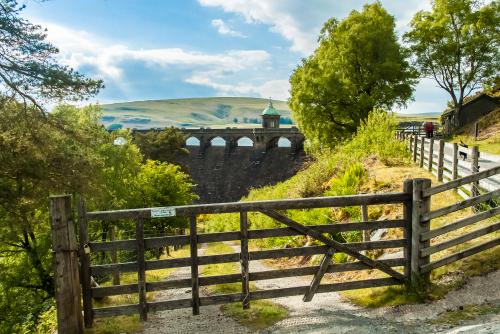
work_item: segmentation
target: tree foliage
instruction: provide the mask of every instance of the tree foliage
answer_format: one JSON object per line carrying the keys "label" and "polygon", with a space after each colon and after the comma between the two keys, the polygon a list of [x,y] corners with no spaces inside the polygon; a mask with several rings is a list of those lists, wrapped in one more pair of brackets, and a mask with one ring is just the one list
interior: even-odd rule
{"label": "tree foliage", "polygon": [[472,0],[435,0],[431,11],[421,11],[415,14],[411,22],[411,30],[405,34],[404,38],[411,46],[411,50],[415,57],[414,62],[422,76],[431,78],[450,95],[453,107],[459,112],[462,107],[463,99],[487,81],[493,80],[498,74],[500,58],[499,46],[500,38],[500,2],[496,0],[482,7],[480,2]]}
{"label": "tree foliage", "polygon": [[38,99],[73,100],[79,100],[96,94],[103,86],[102,81],[90,79],[66,66],[59,65],[54,56],[59,52],[55,46],[46,41],[46,32],[41,26],[32,24],[19,15],[25,7],[18,4],[17,0],[0,0],[0,78],[6,91],[32,103],[42,109]]}
{"label": "tree foliage", "polygon": [[311,141],[321,143],[333,148],[340,139],[345,138],[355,132],[360,122],[368,116],[369,112],[375,108],[384,108],[389,109],[394,105],[403,105],[411,98],[416,74],[406,60],[407,53],[399,44],[394,30],[395,26],[394,19],[378,2],[370,5],[365,5],[362,11],[352,11],[348,17],[340,22],[333,18],[326,22],[319,37],[319,46],[309,58],[303,59],[302,64],[297,67],[291,77],[291,96],[289,103],[294,114],[294,118],[301,130]]}
{"label": "tree foliage", "polygon": [[[142,206],[188,204],[195,197],[191,192],[192,185],[187,175],[180,172],[177,167],[167,163],[145,162],[138,147],[130,142],[130,134],[125,132],[109,133],[99,122],[101,114],[98,105],[79,108],[67,105],[58,107],[51,113],[44,115],[34,106],[25,107],[22,103],[7,98],[0,101],[0,332],[19,332],[23,326],[31,329],[39,315],[51,307],[54,290],[50,246],[50,227],[48,213],[48,195],[66,193],[84,196],[90,210],[101,209],[118,209]],[[161,223],[145,222],[158,231],[165,231],[170,225],[186,223],[183,221]],[[95,224],[90,229],[95,235],[106,236],[109,226],[105,224]],[[113,140],[118,136],[124,136],[129,139],[128,144],[121,146],[113,146]]]}
{"label": "tree foliage", "polygon": [[146,158],[155,160],[172,162],[175,161],[175,157],[180,154],[188,154],[188,151],[184,148],[185,144],[185,138],[182,133],[174,128],[166,128],[158,131],[154,130],[143,132],[136,132],[134,135],[134,142],[140,149]]}

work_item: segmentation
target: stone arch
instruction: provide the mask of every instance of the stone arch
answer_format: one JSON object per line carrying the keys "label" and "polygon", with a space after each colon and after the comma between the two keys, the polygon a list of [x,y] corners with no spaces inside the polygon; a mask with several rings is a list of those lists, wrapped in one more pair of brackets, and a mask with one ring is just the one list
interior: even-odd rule
{"label": "stone arch", "polygon": [[201,144],[201,143],[200,139],[194,136],[189,136],[191,137],[186,138],[185,143],[186,146],[200,146]]}
{"label": "stone arch", "polygon": [[246,136],[244,136],[237,139],[237,146],[240,147],[253,147],[254,145],[254,141],[248,137]]}
{"label": "stone arch", "polygon": [[285,148],[291,148],[292,146],[292,140],[288,139],[290,138],[285,137],[281,136],[283,137],[279,137],[276,143],[277,148],[278,147]]}
{"label": "stone arch", "polygon": [[220,136],[216,136],[210,139],[210,144],[211,146],[222,147],[226,146],[227,142],[228,141]]}

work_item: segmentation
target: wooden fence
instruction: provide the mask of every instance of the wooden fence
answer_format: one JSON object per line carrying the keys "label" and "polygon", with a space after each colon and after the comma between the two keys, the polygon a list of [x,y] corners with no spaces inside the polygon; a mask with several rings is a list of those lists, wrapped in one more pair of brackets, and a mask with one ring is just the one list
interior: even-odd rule
{"label": "wooden fence", "polygon": [[[492,166],[500,162],[498,157],[486,153],[480,152],[477,146],[466,147],[458,145],[457,143],[447,143],[442,139],[429,138],[411,133],[401,132],[397,133],[398,138],[407,142],[413,161],[430,172],[435,175],[440,182],[447,181],[452,181],[462,177],[468,176],[480,171],[480,163],[486,163]],[[482,191],[492,191],[500,188],[500,176],[492,174],[476,183],[467,184],[457,189],[458,194],[465,199],[466,198],[473,197]]]}
{"label": "wooden fence", "polygon": [[[86,327],[92,327],[93,318],[129,314],[139,314],[142,320],[146,320],[148,312],[192,307],[193,314],[198,314],[202,306],[241,301],[245,309],[253,300],[302,295],[305,302],[310,301],[315,294],[343,290],[403,284],[412,284],[416,281],[425,281],[431,270],[499,244],[500,238],[495,239],[436,261],[430,261],[430,255],[463,242],[498,230],[499,222],[437,245],[431,244],[431,239],[437,236],[497,215],[500,209],[496,206],[491,209],[457,221],[435,230],[430,229],[430,220],[446,214],[495,199],[500,195],[499,189],[434,211],[430,211],[431,196],[443,191],[479,181],[492,175],[500,173],[500,167],[492,169],[431,188],[429,179],[417,179],[404,181],[403,192],[285,200],[210,204],[97,212],[86,212],[84,202],[79,203],[79,245],[80,267],[73,256],[55,264],[55,269],[59,274],[62,266],[72,278],[72,289],[57,290],[58,305],[64,305],[63,301],[79,299],[79,282],[76,278],[81,277],[84,323]],[[327,225],[305,226],[285,215],[285,210],[356,206],[384,205],[393,204],[402,206],[403,217],[394,220],[347,223]],[[135,221],[136,239],[99,242],[89,241],[88,226],[94,222],[115,220],[126,219]],[[188,217],[190,222],[189,235],[144,238],[144,222],[149,219],[176,215]],[[249,271],[249,261],[309,255],[322,254],[320,265],[255,272]],[[198,233],[197,216],[201,214],[217,214],[222,213],[238,213],[240,218],[240,231],[213,233]],[[362,231],[393,227],[402,230],[401,239],[347,243],[340,243],[324,234],[351,231]],[[251,251],[247,248],[249,240],[294,235],[308,236],[322,244],[314,246]],[[60,203],[70,203],[69,197],[53,197],[51,201],[51,212],[53,221],[57,220],[58,234],[76,242],[71,219],[71,208]],[[389,277],[336,283],[321,283],[324,273],[376,269],[385,273]],[[264,290],[250,291],[248,282],[262,280],[313,275],[310,285]],[[91,275],[111,274],[117,272],[137,272],[138,283],[98,287],[91,287]],[[155,260],[146,260],[145,250],[168,245],[190,245],[190,257]],[[146,271],[164,268],[191,267],[191,278],[150,282],[146,281]],[[91,264],[91,255],[101,252],[111,252],[118,250],[134,250],[137,256],[135,261],[122,263]],[[199,256],[198,244],[223,241],[239,241],[241,249],[238,253]],[[82,323],[80,311],[58,307],[58,320],[65,323],[59,325],[60,333],[80,333],[78,323]],[[138,304],[94,308],[92,299],[137,292],[139,299]],[[223,263],[241,262],[241,273],[212,276],[201,276],[198,270],[200,265]],[[150,302],[146,300],[146,292],[181,288],[191,288],[191,298]],[[209,296],[200,296],[200,286],[241,282],[241,293],[237,293]],[[249,229],[248,212],[258,212],[274,219],[282,227],[255,230]],[[364,255],[363,250],[403,248],[402,256],[394,259],[376,260]],[[345,253],[357,261],[337,264],[330,262],[335,252]],[[64,250],[54,249],[55,257]]]}

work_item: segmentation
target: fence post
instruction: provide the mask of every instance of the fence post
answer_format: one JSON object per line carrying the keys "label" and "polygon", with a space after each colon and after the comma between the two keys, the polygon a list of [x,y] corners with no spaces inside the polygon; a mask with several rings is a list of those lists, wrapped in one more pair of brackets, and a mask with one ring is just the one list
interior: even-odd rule
{"label": "fence post", "polygon": [[418,286],[422,284],[427,287],[429,280],[429,273],[422,274],[420,270],[421,266],[430,262],[430,256],[422,257],[420,255],[421,249],[426,248],[430,246],[430,240],[421,242],[420,238],[421,234],[430,230],[430,221],[422,221],[421,217],[430,211],[430,197],[422,197],[422,191],[430,187],[432,183],[430,179],[417,178],[413,180],[412,218],[411,268],[412,282],[412,286]]}
{"label": "fence post", "polygon": [[138,285],[139,305],[140,321],[147,321],[147,306],[146,293],[145,256],[144,233],[144,222],[142,218],[138,218],[136,222],[137,261],[138,273]]}
{"label": "fence post", "polygon": [[[368,220],[368,206],[366,205],[361,205],[361,221],[363,222],[367,222]],[[366,229],[367,230],[363,230],[363,242],[369,242],[370,240],[370,230]],[[361,253],[366,255],[366,251],[362,251]]]}
{"label": "fence post", "polygon": [[444,165],[444,153],[445,143],[443,139],[442,138],[439,142],[438,158],[437,175],[438,181],[441,182],[443,181]]}
{"label": "fence post", "polygon": [[413,143],[413,139],[414,139],[412,134],[407,135],[409,136],[409,140],[408,145],[409,145],[409,149],[410,153],[412,151]]}
{"label": "fence post", "polygon": [[428,165],[428,171],[432,173],[433,161],[433,154],[434,138],[430,138],[429,141],[430,142],[429,147]]}
{"label": "fence post", "polygon": [[453,143],[453,147],[452,166],[452,180],[456,180],[458,177],[458,145],[457,143]]}
{"label": "fence post", "polygon": [[248,226],[247,211],[240,211],[240,240],[241,244],[240,257],[241,268],[242,280],[242,290],[243,298],[242,305],[243,309],[250,309],[249,292],[250,294],[249,285],[249,264],[248,241]]}
{"label": "fence post", "polygon": [[[471,174],[474,174],[479,172],[479,166],[478,162],[479,158],[479,153],[478,146],[472,146],[471,149]],[[471,197],[475,197],[479,195],[479,181],[476,181],[472,183],[471,192]]]}
{"label": "fence post", "polygon": [[417,156],[417,152],[418,138],[417,134],[413,134],[414,139],[413,146],[413,161],[416,162]]}
{"label": "fence post", "polygon": [[419,167],[422,168],[423,168],[424,164],[424,159],[425,141],[425,136],[422,136],[421,138],[420,155]]}
{"label": "fence post", "polygon": [[52,236],[53,263],[55,282],[55,293],[57,312],[58,333],[63,334],[83,333],[82,309],[80,302],[80,281],[78,257],[78,248],[71,208],[71,195],[50,196],[50,211]]}
{"label": "fence post", "polygon": [[80,263],[81,273],[80,277],[82,286],[82,296],[84,316],[84,324],[86,328],[91,328],[93,324],[92,304],[91,289],[90,264],[90,254],[88,246],[89,241],[88,234],[88,230],[86,214],[86,209],[84,200],[80,197],[78,205],[79,237]]}
{"label": "fence post", "polygon": [[[112,274],[113,277],[112,282],[113,285],[120,285],[120,273],[121,272],[117,271]],[[113,225],[110,225],[109,233],[109,237],[110,241],[115,241],[115,234],[116,226],[112,224]],[[112,263],[118,263],[118,251],[116,250],[112,250],[111,253],[111,259]]]}
{"label": "fence post", "polygon": [[199,289],[198,256],[198,247],[197,224],[197,219],[195,215],[190,216],[190,247],[191,267],[192,299],[192,311],[193,315],[199,315],[200,300],[199,299]]}
{"label": "fence post", "polygon": [[[404,273],[406,278],[406,282],[407,286],[411,286],[411,267],[412,235],[412,210],[413,180],[409,179],[404,181],[403,188],[403,192],[409,195],[410,199],[404,203],[403,215],[403,219],[407,222],[403,231],[405,239],[407,243],[404,249],[404,256],[405,260]],[[416,135],[414,139],[417,139]]]}

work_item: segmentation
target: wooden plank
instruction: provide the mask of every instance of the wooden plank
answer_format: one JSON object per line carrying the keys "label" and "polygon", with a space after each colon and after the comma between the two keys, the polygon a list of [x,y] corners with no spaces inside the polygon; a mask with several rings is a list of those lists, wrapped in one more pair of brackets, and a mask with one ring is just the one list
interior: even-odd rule
{"label": "wooden plank", "polygon": [[426,190],[423,195],[426,196],[430,196],[442,192],[452,189],[454,189],[466,184],[486,178],[500,173],[500,165],[492,168],[482,171],[478,173],[474,174],[446,183],[436,186]]}
{"label": "wooden plank", "polygon": [[500,207],[496,207],[480,213],[464,218],[458,220],[454,222],[437,229],[431,230],[421,235],[421,241],[425,241],[431,239],[435,237],[458,229],[469,225],[485,219],[490,218],[496,215],[500,214]]}
{"label": "wooden plank", "polygon": [[414,139],[413,144],[413,162],[416,162],[417,160],[417,149],[418,141],[418,137],[415,133],[413,136]]}
{"label": "wooden plank", "polygon": [[[243,211],[260,211],[270,209],[278,210],[287,209],[301,209],[312,208],[335,207],[400,203],[408,199],[406,194],[399,192],[394,193],[368,194],[340,196],[317,197],[298,199],[271,200],[263,201],[241,202],[205,204],[178,206],[172,207],[178,216],[189,216],[197,214],[222,213],[235,213]],[[87,220],[110,220],[142,217],[143,218],[151,218],[151,210],[156,208],[140,208],[134,209],[89,212],[87,215]]]}
{"label": "wooden plank", "polygon": [[146,289],[146,277],[145,273],[146,269],[145,262],[144,234],[144,223],[142,218],[136,220],[136,231],[137,253],[138,282],[139,309],[140,321],[147,321],[147,312]]}
{"label": "wooden plank", "polygon": [[199,299],[198,262],[198,251],[197,228],[197,224],[196,216],[190,216],[190,243],[191,265],[191,270],[192,292],[192,311],[193,315],[198,315],[199,313],[200,299]]}
{"label": "wooden plank", "polygon": [[[350,231],[378,229],[383,228],[393,228],[404,227],[405,220],[387,220],[385,221],[377,221],[353,223],[346,223],[323,225],[314,225],[309,227],[323,233],[334,233]],[[168,245],[185,245],[189,244],[189,236],[185,235],[179,236],[172,236],[149,238],[145,238],[145,249],[161,247]],[[292,236],[301,234],[290,228],[287,227],[283,228],[248,230],[249,235],[249,239],[259,239],[271,237]],[[122,240],[111,242],[93,242],[89,244],[93,252],[102,251],[107,251],[123,249],[134,249],[136,243],[134,238],[129,240]],[[199,243],[227,241],[239,240],[240,237],[239,232],[220,232],[216,233],[198,234]]]}
{"label": "wooden plank", "polygon": [[327,270],[330,263],[331,263],[331,259],[335,251],[333,248],[329,248],[327,252],[323,257],[319,266],[318,270],[315,275],[308,289],[303,298],[303,302],[307,302],[311,301],[318,288],[323,277]]}
{"label": "wooden plank", "polygon": [[139,305],[137,304],[131,304],[127,305],[113,306],[108,307],[94,308],[93,311],[93,316],[96,318],[109,317],[113,316],[126,315],[137,314],[139,311]]}
{"label": "wooden plank", "polygon": [[457,245],[496,231],[500,230],[500,222],[496,223],[474,231],[446,241],[432,246],[427,248],[421,249],[421,256],[427,256]]}
{"label": "wooden plank", "polygon": [[[109,227],[109,237],[110,241],[114,241],[116,240],[115,236],[115,232],[116,226],[112,223]],[[113,272],[113,277],[112,281],[113,285],[120,285],[120,276],[119,272],[115,272],[114,274]],[[112,250],[111,253],[111,262],[114,263],[119,263],[118,258],[118,254],[117,250]]]}
{"label": "wooden plank", "polygon": [[420,154],[420,156],[419,167],[422,168],[424,167],[424,157],[425,141],[425,137],[421,137]]}
{"label": "wooden plank", "polygon": [[444,154],[444,145],[445,143],[443,139],[440,139],[439,142],[438,156],[437,171],[437,177],[439,182],[442,182],[443,180],[443,174]]}
{"label": "wooden plank", "polygon": [[243,299],[243,295],[239,293],[235,293],[233,294],[216,295],[212,296],[205,296],[200,298],[200,305],[203,306],[214,305],[223,304],[242,301]]}
{"label": "wooden plank", "polygon": [[453,143],[452,158],[452,171],[451,169],[452,176],[452,180],[454,180],[458,179],[458,145],[457,143]]}
{"label": "wooden plank", "polygon": [[249,294],[249,263],[248,240],[248,231],[247,216],[247,212],[244,211],[240,213],[240,233],[241,253],[240,260],[241,268],[242,290],[242,303],[243,309],[247,309],[250,307]]}
{"label": "wooden plank", "polygon": [[[324,293],[338,291],[375,287],[395,285],[401,284],[401,282],[391,277],[391,278],[372,279],[339,283],[320,285],[316,293]],[[300,287],[295,287],[275,289],[256,291],[249,292],[252,300],[278,298],[299,295],[303,295],[310,288],[307,286],[298,286]]]}
{"label": "wooden plank", "polygon": [[58,332],[64,334],[83,333],[83,327],[82,310],[80,302],[80,293],[81,295],[78,255],[78,244],[73,223],[71,203],[71,195],[50,196],[50,215],[53,258],[53,265],[55,289],[55,296],[57,311],[57,318]]}
{"label": "wooden plank", "polygon": [[175,300],[160,301],[152,302],[148,302],[148,309],[152,312],[162,311],[167,310],[171,310],[191,307],[192,301],[191,299],[179,299]]}
{"label": "wooden plank", "polygon": [[[363,205],[361,207],[361,213],[362,221],[364,222],[368,222],[368,206],[364,205]],[[363,231],[363,241],[365,242],[370,241],[370,230],[368,229],[364,230]]]}
{"label": "wooden plank", "polygon": [[[407,284],[411,284],[411,256],[412,246],[411,248],[412,240],[412,218],[413,202],[409,201],[403,204],[403,219],[408,222],[403,230],[403,237],[406,241],[406,245],[403,250],[404,257],[405,261],[405,269],[404,271],[407,282]],[[403,182],[403,192],[413,195],[413,180],[408,179]]]}
{"label": "wooden plank", "polygon": [[[473,146],[472,145],[470,155],[471,153],[471,170],[472,174],[474,174],[478,173],[479,169],[479,163],[478,165],[479,157],[479,153],[478,146]],[[477,181],[472,182],[471,197],[477,197],[479,194],[479,182]]]}
{"label": "wooden plank", "polygon": [[91,328],[93,324],[92,301],[90,266],[90,255],[88,252],[88,246],[89,240],[88,233],[88,229],[86,217],[86,209],[85,204],[82,198],[79,198],[78,207],[79,237],[79,244],[81,276],[82,294],[82,300],[84,316],[84,326],[87,328]]}
{"label": "wooden plank", "polygon": [[317,240],[322,242],[338,251],[343,252],[372,267],[380,270],[399,280],[404,280],[404,276],[394,270],[390,267],[380,262],[375,261],[365,256],[345,245],[335,241],[327,237],[322,234],[310,229],[307,227],[298,223],[287,217],[273,210],[263,211],[262,212],[270,217],[295,229],[305,235],[309,235]]}
{"label": "wooden plank", "polygon": [[127,263],[112,264],[94,265],[90,266],[91,275],[92,274],[97,275],[112,274],[112,273],[117,271],[122,272],[133,272],[137,271],[138,267],[137,266],[137,262],[125,262]]}
{"label": "wooden plank", "polygon": [[420,242],[420,234],[425,233],[430,230],[430,221],[422,218],[430,209],[430,197],[425,197],[423,194],[425,189],[429,188],[431,184],[431,180],[429,179],[418,178],[413,180],[413,190],[412,213],[411,215],[412,221],[411,267],[410,284],[419,288],[420,282],[428,284],[430,279],[429,275],[423,274],[420,268],[430,262],[430,257],[420,257],[420,249],[425,248],[430,246],[430,241]]}
{"label": "wooden plank", "polygon": [[497,197],[500,196],[500,189],[490,192],[484,194],[476,197],[470,198],[452,205],[441,208],[430,212],[421,218],[427,220],[433,219],[447,214],[467,208],[484,202]]}
{"label": "wooden plank", "polygon": [[109,286],[91,287],[91,296],[94,298],[103,298],[109,296],[124,294],[138,293],[138,284],[122,284],[124,285]]}
{"label": "wooden plank", "polygon": [[500,237],[492,240],[485,242],[481,244],[459,252],[457,252],[451,255],[436,261],[434,261],[426,265],[421,268],[422,272],[429,272],[432,270],[467,257],[473,255],[477,253],[500,245]]}
{"label": "wooden plank", "polygon": [[430,138],[429,142],[430,142],[429,146],[428,163],[428,171],[431,172],[432,172],[433,158],[434,142],[434,138]]}
{"label": "wooden plank", "polygon": [[[251,261],[256,260],[271,259],[285,257],[306,256],[326,253],[329,247],[330,246],[312,246],[289,248],[276,249],[257,251],[253,251],[249,253],[250,259]],[[354,243],[340,244],[342,249],[349,248],[349,251],[354,252],[363,250],[382,249],[403,247],[407,244],[405,239],[396,239],[394,240],[386,240]]]}

